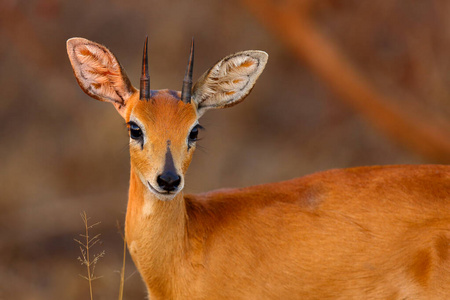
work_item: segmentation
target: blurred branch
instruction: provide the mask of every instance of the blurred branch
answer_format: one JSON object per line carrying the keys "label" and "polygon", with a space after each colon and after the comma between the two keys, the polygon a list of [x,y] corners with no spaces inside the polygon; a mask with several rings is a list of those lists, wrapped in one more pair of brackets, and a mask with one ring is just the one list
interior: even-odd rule
{"label": "blurred branch", "polygon": [[418,114],[414,114],[394,104],[393,100],[379,93],[358,71],[330,40],[318,30],[310,18],[310,10],[312,1],[305,0],[301,1],[289,1],[277,2],[270,0],[243,0],[243,2],[253,14],[275,34],[297,57],[308,65],[328,86],[340,99],[355,110],[381,131],[415,151],[428,158],[440,162],[450,162],[450,125],[437,126],[431,121]]}

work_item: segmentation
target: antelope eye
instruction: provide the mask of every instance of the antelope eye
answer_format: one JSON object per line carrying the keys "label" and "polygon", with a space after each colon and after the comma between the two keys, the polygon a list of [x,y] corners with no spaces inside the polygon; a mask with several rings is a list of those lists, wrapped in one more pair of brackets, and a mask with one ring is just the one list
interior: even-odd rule
{"label": "antelope eye", "polygon": [[200,125],[199,124],[195,125],[189,134],[188,139],[188,143],[190,147],[192,143],[193,145],[198,139],[199,130],[203,129],[204,128]]}
{"label": "antelope eye", "polygon": [[142,131],[139,126],[135,123],[133,122],[129,122],[128,125],[129,132],[132,139],[138,140],[142,139]]}
{"label": "antelope eye", "polygon": [[189,141],[193,142],[197,140],[198,136],[199,129],[197,124],[191,131],[189,135]]}

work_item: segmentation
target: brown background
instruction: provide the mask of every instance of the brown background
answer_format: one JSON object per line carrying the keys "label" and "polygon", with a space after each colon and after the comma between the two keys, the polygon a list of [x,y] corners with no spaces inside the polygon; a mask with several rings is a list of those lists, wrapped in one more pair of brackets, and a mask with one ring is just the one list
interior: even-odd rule
{"label": "brown background", "polygon": [[[149,57],[152,89],[181,89],[191,36],[195,36],[196,50],[194,77],[198,77],[217,60],[231,53],[248,49],[265,50],[270,56],[267,67],[250,96],[241,105],[225,110],[209,112],[201,121],[205,129],[186,182],[188,192],[200,192],[222,187],[237,187],[287,179],[326,169],[365,165],[444,162],[450,157],[429,157],[378,130],[352,107],[343,102],[305,60],[300,59],[280,34],[260,22],[250,7],[254,1],[147,1],[141,0],[121,1],[3,0],[0,4],[0,230],[0,299],[88,299],[88,284],[77,274],[86,272],[78,262],[79,250],[73,239],[84,229],[79,213],[85,210],[93,222],[102,221],[93,231],[102,234],[103,244],[96,246],[97,252],[105,249],[106,255],[98,264],[95,274],[104,277],[94,282],[95,299],[116,299],[123,246],[115,222],[123,223],[126,206],[129,169],[126,126],[111,105],[94,101],[82,92],[75,80],[65,51],[65,40],[77,35],[104,44],[116,54],[134,84],[138,84],[142,47],[145,36],[149,35]],[[301,1],[313,3],[308,15],[318,32],[327,38],[378,93],[387,96],[402,110],[420,114],[429,124],[448,129],[450,84],[450,3],[446,1],[379,0],[375,1],[343,0]],[[125,299],[144,299],[145,289],[129,258],[126,272]],[[286,1],[269,2],[278,6],[286,5]]]}

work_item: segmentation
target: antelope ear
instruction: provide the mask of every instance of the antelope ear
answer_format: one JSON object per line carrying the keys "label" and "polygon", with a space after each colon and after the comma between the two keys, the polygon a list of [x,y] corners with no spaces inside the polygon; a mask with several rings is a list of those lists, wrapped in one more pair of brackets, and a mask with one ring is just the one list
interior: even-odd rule
{"label": "antelope ear", "polygon": [[214,108],[223,108],[232,106],[239,103],[246,97],[253,87],[257,79],[263,71],[268,59],[268,54],[262,51],[250,50],[249,51],[239,52],[226,57],[217,63],[210,69],[202,75],[193,88],[193,94],[192,99],[197,104],[198,114],[201,116],[206,110]]}
{"label": "antelope ear", "polygon": [[83,91],[90,96],[98,100],[112,103],[120,114],[124,117],[125,113],[125,109],[128,99],[137,91],[131,84],[125,72],[116,57],[104,46],[82,38],[72,38],[67,41],[67,52],[76,78]]}

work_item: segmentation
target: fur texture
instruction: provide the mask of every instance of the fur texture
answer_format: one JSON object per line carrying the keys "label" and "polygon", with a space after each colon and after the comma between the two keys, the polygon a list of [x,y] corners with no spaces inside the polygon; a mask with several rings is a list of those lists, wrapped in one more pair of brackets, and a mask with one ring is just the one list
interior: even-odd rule
{"label": "fur texture", "polygon": [[[267,61],[267,55],[259,51],[241,52],[223,59],[201,77],[194,89],[194,101],[187,103],[180,101],[180,93],[168,90],[152,91],[150,101],[141,101],[116,59],[105,47],[86,40],[77,39],[68,41],[68,51],[75,74],[83,90],[94,98],[113,103],[127,123],[131,120],[141,127],[143,140],[130,139],[130,154],[131,164],[129,196],[126,219],[126,237],[130,253],[146,285],[151,299],[450,299],[450,167],[437,165],[368,167],[328,171],[288,181],[245,188],[220,190],[198,195],[184,195],[182,190],[185,175],[196,146],[187,139],[201,114],[208,109],[228,107],[241,101],[251,89]],[[182,178],[180,187],[168,195],[157,189],[157,176],[163,171],[167,150],[173,156],[173,168]]]}

